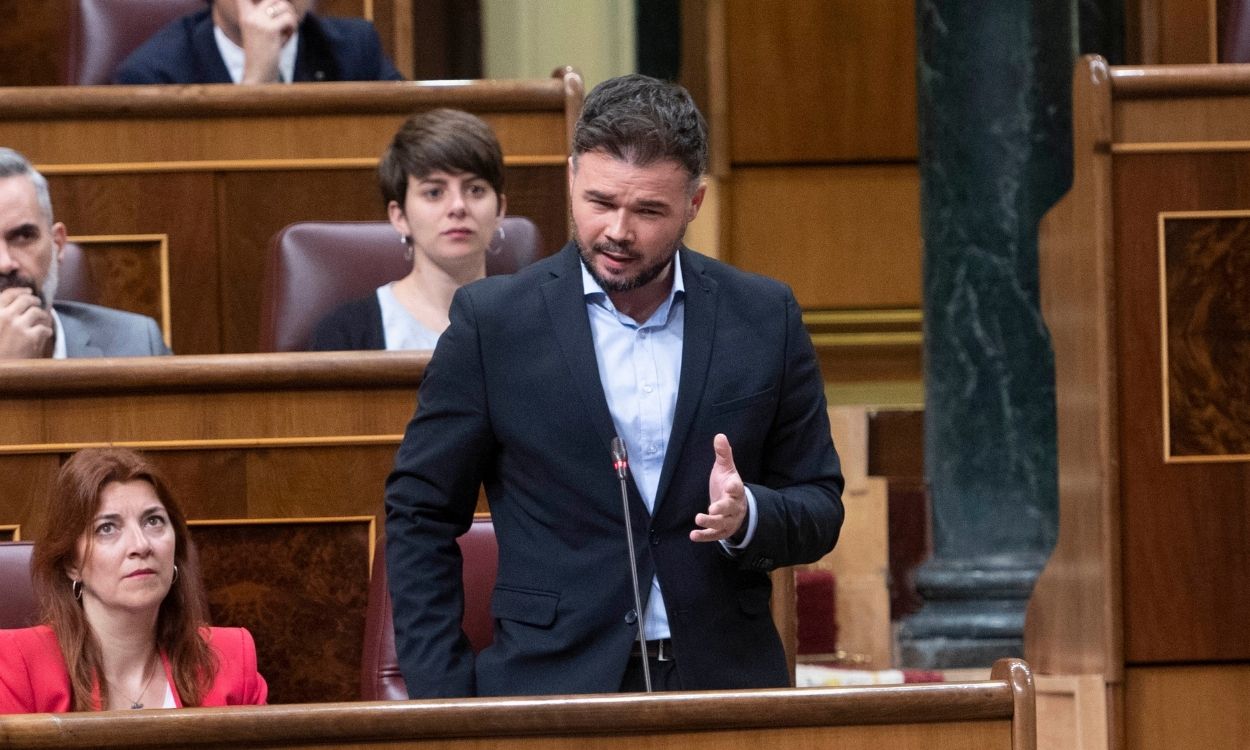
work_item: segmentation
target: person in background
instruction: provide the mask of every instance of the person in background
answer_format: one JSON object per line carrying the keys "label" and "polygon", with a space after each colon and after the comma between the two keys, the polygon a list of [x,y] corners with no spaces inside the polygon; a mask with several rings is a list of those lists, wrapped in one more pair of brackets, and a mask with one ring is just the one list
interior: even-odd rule
{"label": "person in background", "polygon": [[47,180],[20,154],[8,148],[0,148],[0,359],[138,356],[169,354],[156,322],[149,317],[89,304],[55,300],[60,259],[67,240],[66,225],[54,221]]}
{"label": "person in background", "polygon": [[321,17],[311,12],[313,0],[209,0],[210,7],[183,17],[164,27],[123,61],[113,75],[114,84],[138,84],[276,83],[281,82],[402,80],[402,76],[385,55],[375,28],[366,19]]}
{"label": "person in background", "polygon": [[254,642],[245,628],[207,628],[207,606],[196,555],[184,516],[160,474],[144,457],[127,449],[105,448],[79,450],[59,471],[50,501],[41,509],[40,532],[33,550],[32,575],[45,624],[23,629],[0,630],[0,714],[264,704],[268,686],[257,670]]}
{"label": "person in background", "polygon": [[462,285],[485,276],[485,257],[493,240],[502,232],[501,223],[506,207],[502,150],[491,128],[476,116],[459,110],[437,109],[410,117],[400,128],[379,164],[379,180],[390,222],[399,234],[405,255],[413,269],[403,278],[379,287],[374,294],[343,305],[317,324],[309,347],[315,351],[369,349],[432,349],[449,323],[448,311],[454,294]]}

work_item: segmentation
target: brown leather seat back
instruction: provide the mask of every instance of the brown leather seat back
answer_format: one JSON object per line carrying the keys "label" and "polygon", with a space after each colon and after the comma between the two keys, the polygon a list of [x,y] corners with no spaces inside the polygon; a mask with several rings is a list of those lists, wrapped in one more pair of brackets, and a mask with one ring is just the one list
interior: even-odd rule
{"label": "brown leather seat back", "polygon": [[[306,349],[318,322],[341,304],[365,296],[381,285],[403,277],[411,268],[411,262],[404,259],[404,249],[399,236],[388,222],[299,222],[283,228],[270,241],[266,266],[261,315],[260,351],[301,351]],[[541,238],[534,223],[525,217],[505,217],[503,221],[504,239],[486,255],[486,274],[491,275],[512,273],[537,259],[540,251]]]}
{"label": "brown leather seat back", "polygon": [[69,85],[92,85],[109,83],[115,70],[126,57],[161,28],[175,19],[204,8],[204,0],[71,0],[70,7],[68,52],[63,83]]}
{"label": "brown leather seat back", "polygon": [[[361,700],[403,700],[408,698],[406,686],[397,661],[391,605],[386,571],[385,554],[380,550],[375,554],[369,593],[362,661]],[[497,571],[498,551],[492,521],[488,518],[478,518],[458,541],[463,557],[463,576],[465,607],[462,626],[474,651],[479,652],[492,642],[494,622],[490,606]]]}
{"label": "brown leather seat back", "polygon": [[6,629],[27,627],[37,624],[39,617],[38,607],[34,592],[31,576],[31,561],[34,543],[23,541],[18,542],[0,542],[0,615],[0,629]]}

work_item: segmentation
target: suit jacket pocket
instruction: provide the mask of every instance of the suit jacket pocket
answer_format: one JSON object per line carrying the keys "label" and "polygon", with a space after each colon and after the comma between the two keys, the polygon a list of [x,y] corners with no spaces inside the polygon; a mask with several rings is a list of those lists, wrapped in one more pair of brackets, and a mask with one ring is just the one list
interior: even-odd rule
{"label": "suit jacket pocket", "polygon": [[775,390],[773,386],[753,394],[711,404],[709,409],[712,414],[719,414],[744,409],[761,402],[772,400]]}
{"label": "suit jacket pocket", "polygon": [[491,608],[492,616],[497,619],[517,621],[526,624],[543,627],[551,626],[555,619],[559,597],[557,593],[497,586],[493,594]]}

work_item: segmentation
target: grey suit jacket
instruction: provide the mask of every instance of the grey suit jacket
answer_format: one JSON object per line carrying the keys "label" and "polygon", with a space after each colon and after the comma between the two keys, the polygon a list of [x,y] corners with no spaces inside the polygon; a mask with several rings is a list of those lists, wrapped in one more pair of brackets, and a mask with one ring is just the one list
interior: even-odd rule
{"label": "grey suit jacket", "polygon": [[60,301],[53,303],[64,330],[68,358],[171,355],[162,338],[160,329],[152,318],[137,314],[79,302]]}

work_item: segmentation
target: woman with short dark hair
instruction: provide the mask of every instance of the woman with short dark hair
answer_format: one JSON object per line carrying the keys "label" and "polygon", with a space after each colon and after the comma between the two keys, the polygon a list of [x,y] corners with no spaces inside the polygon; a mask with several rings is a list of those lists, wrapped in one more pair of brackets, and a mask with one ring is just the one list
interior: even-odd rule
{"label": "woman with short dark hair", "polygon": [[379,287],[374,294],[339,307],[315,327],[310,348],[314,350],[384,349],[389,350],[432,349],[449,322],[448,313],[453,295],[460,286],[485,276],[485,257],[493,242],[499,242],[506,204],[502,150],[490,126],[472,114],[458,110],[438,109],[412,116],[400,128],[379,164],[379,180],[390,222],[399,234],[405,258],[413,264],[410,272],[402,278]]}

